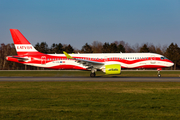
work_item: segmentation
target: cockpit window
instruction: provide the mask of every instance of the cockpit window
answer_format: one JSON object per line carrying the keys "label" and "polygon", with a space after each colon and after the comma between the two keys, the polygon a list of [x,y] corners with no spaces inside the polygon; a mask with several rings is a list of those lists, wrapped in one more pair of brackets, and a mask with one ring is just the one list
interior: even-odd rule
{"label": "cockpit window", "polygon": [[161,57],[162,60],[164,60],[164,57]]}
{"label": "cockpit window", "polygon": [[161,57],[162,60],[167,59],[166,57]]}

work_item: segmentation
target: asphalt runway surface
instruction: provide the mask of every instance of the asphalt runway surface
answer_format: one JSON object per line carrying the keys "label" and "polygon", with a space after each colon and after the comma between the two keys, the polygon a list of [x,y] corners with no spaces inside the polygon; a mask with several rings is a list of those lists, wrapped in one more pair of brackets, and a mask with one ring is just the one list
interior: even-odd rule
{"label": "asphalt runway surface", "polygon": [[0,81],[2,82],[3,81],[14,82],[12,81],[21,82],[41,82],[45,81],[52,82],[50,81],[65,82],[72,81],[75,82],[87,82],[85,81],[92,82],[112,82],[110,81],[117,82],[180,82],[180,77],[160,77],[162,78],[154,77],[113,77],[109,78],[97,77],[93,78],[87,77],[0,77]]}

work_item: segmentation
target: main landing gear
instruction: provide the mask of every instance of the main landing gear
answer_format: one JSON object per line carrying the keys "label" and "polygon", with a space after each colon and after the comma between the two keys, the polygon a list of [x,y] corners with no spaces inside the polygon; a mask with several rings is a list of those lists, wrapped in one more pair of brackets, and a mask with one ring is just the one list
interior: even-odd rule
{"label": "main landing gear", "polygon": [[95,73],[97,70],[93,68],[91,70],[90,77],[95,77],[96,75],[96,73]]}
{"label": "main landing gear", "polygon": [[160,70],[161,72],[162,68],[157,68],[158,72],[158,77],[160,78],[161,77]]}
{"label": "main landing gear", "polygon": [[91,71],[90,76],[91,77],[95,77],[96,76],[95,71],[93,74]]}

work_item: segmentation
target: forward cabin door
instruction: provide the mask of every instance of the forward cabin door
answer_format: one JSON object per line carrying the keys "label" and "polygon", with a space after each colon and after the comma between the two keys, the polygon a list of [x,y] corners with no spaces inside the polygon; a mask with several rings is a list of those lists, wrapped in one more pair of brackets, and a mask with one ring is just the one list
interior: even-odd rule
{"label": "forward cabin door", "polygon": [[107,62],[108,60],[107,56],[104,57],[104,62]]}
{"label": "forward cabin door", "polygon": [[151,56],[151,61],[150,62],[151,64],[155,64],[156,63],[156,59],[154,55]]}
{"label": "forward cabin door", "polygon": [[46,64],[46,56],[41,56],[41,64]]}

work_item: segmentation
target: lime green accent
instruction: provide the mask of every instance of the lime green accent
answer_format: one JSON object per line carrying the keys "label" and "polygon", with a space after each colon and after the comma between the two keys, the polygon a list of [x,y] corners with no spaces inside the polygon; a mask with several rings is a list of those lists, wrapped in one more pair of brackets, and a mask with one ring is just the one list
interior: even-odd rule
{"label": "lime green accent", "polygon": [[63,52],[68,59],[73,59],[73,57],[69,55],[69,54],[64,51]]}
{"label": "lime green accent", "polygon": [[121,72],[121,65],[119,64],[112,64],[108,65],[105,65],[105,70],[106,74],[120,74]]}

